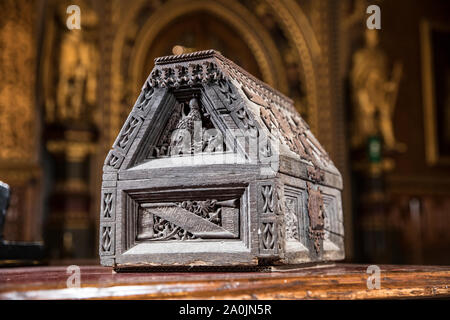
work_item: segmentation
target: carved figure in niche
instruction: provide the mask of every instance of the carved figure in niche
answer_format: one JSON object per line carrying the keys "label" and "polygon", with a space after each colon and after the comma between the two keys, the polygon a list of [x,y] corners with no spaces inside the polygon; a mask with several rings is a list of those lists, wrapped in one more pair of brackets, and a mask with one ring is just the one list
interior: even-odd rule
{"label": "carved figure in niche", "polygon": [[81,30],[67,30],[62,36],[59,64],[59,79],[57,87],[56,99],[57,103],[57,118],[63,121],[84,120],[89,118],[89,108],[95,107],[97,86],[97,78],[99,61],[97,48],[93,42],[87,38],[89,32],[85,27],[94,27],[97,23],[98,18],[94,11],[83,5],[83,17],[82,21],[83,25]]}
{"label": "carved figure in niche", "polygon": [[298,228],[297,227],[298,223],[297,210],[297,204],[295,199],[291,198],[286,198],[286,213],[285,217],[286,223],[286,238],[289,240],[294,239],[299,240]]}
{"label": "carved figure in niche", "polygon": [[186,153],[191,154],[191,140],[194,140],[193,146],[194,152],[202,150],[202,144],[201,137],[194,137],[194,130],[196,122],[200,129],[202,127],[202,123],[200,107],[197,99],[194,96],[189,102],[189,110],[188,112],[183,104],[182,107],[182,116],[177,125],[174,132],[171,140],[170,149],[170,155],[177,155],[181,153]]}
{"label": "carved figure in niche", "polygon": [[353,57],[353,66],[351,72],[351,82],[354,105],[354,112],[352,142],[352,147],[357,148],[365,145],[369,137],[380,134],[387,150],[398,150],[404,148],[403,144],[397,142],[394,135],[392,119],[396,101],[398,88],[402,72],[402,66],[398,63],[395,64],[392,72],[392,76],[388,79],[388,70],[387,59],[384,53],[379,47],[378,31],[367,29],[365,33],[365,46],[357,51]]}

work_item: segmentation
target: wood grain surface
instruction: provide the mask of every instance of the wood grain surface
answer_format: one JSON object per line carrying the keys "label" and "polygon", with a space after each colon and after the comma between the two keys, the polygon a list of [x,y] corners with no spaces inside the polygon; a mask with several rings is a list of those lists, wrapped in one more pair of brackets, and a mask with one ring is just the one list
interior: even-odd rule
{"label": "wood grain surface", "polygon": [[67,280],[70,276],[66,266],[10,268],[0,269],[0,299],[364,299],[441,298],[450,297],[450,267],[426,266],[403,266],[381,265],[380,282],[380,289],[368,290],[367,285],[367,265],[333,264],[306,267],[270,269],[264,271],[210,272],[203,271],[189,272],[164,272],[116,273],[109,267],[81,266],[80,288],[67,288]]}

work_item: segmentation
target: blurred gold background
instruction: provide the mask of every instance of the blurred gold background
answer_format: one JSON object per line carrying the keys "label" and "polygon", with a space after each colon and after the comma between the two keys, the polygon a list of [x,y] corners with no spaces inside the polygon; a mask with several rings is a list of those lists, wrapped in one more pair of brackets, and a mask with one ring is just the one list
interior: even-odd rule
{"label": "blurred gold background", "polygon": [[[362,262],[428,264],[450,264],[450,63],[450,4],[444,0],[420,1],[304,0],[0,0],[0,179],[12,187],[12,202],[7,216],[5,238],[9,240],[44,240],[50,262],[65,259],[96,259],[101,169],[105,157],[153,66],[154,57],[196,50],[215,49],[273,87],[294,99],[296,106],[343,175],[344,181],[343,203],[344,207],[347,260]],[[381,7],[381,31],[366,32],[367,8],[371,3]],[[68,30],[66,8],[72,4],[80,6],[81,30]]]}

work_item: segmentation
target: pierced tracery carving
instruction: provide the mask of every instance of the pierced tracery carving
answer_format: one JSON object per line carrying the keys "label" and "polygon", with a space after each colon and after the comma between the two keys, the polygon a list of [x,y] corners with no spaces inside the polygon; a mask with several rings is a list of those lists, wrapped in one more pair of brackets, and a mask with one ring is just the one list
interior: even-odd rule
{"label": "pierced tracery carving", "polygon": [[286,229],[285,225],[286,223],[285,214],[286,216],[284,205],[283,203],[285,198],[284,197],[284,193],[283,188],[281,184],[277,184],[276,188],[277,204],[277,210],[276,210],[278,229],[277,227],[278,245],[278,251],[281,256],[283,256],[285,251],[285,245],[286,233]]}
{"label": "pierced tracery carving", "polygon": [[222,79],[218,82],[219,86],[219,91],[224,95],[227,102],[231,105],[237,98],[230,85],[229,81],[225,79]]}
{"label": "pierced tracery carving", "polygon": [[124,157],[118,154],[114,152],[116,151],[110,151],[110,152],[106,159],[105,164],[106,165],[111,167],[115,169],[118,169],[120,166],[122,162],[123,158]]}
{"label": "pierced tracery carving", "polygon": [[120,137],[118,142],[118,146],[123,149],[125,149],[130,141],[132,136],[134,133],[140,122],[140,119],[136,117],[132,116],[129,120],[123,132],[121,132]]}
{"label": "pierced tracery carving", "polygon": [[145,111],[146,110],[150,100],[152,97],[154,93],[154,88],[150,85],[148,81],[147,80],[143,88],[140,96],[138,99],[137,105],[137,109],[141,111]]}
{"label": "pierced tracery carving", "polygon": [[264,213],[273,213],[274,211],[274,203],[273,190],[273,186],[271,185],[265,185],[267,186],[262,186],[263,210],[262,208],[262,211]]}
{"label": "pierced tracery carving", "polygon": [[111,193],[106,193],[104,194],[103,205],[103,218],[112,218],[112,210],[113,198],[113,194]]}
{"label": "pierced tracery carving", "polygon": [[275,243],[276,239],[275,232],[275,223],[273,222],[263,222],[262,225],[262,238],[261,236],[262,249],[267,250],[271,250],[275,249]]}
{"label": "pierced tracery carving", "polygon": [[275,188],[275,185],[271,183],[261,183],[258,199],[259,205],[258,204],[260,221],[259,229],[260,249],[261,254],[271,256],[278,253],[282,249],[282,245],[278,240],[280,235],[280,226],[283,222],[283,218],[279,210],[279,206],[277,206],[278,201],[278,193]]}
{"label": "pierced tracery carving", "polygon": [[186,240],[195,239],[196,237],[182,228],[166,220],[151,213],[151,211],[145,210],[140,214],[140,227],[142,231],[137,235],[137,240],[145,240],[149,241],[162,240]]}
{"label": "pierced tracery carving", "polygon": [[112,248],[112,227],[110,226],[104,226],[102,227],[101,240],[101,252],[104,253],[110,253]]}
{"label": "pierced tracery carving", "polygon": [[236,116],[240,119],[242,124],[245,129],[252,129],[256,127],[255,123],[254,122],[250,117],[244,106],[242,106],[242,107],[235,111]]}
{"label": "pierced tracery carving", "polygon": [[139,213],[139,232],[137,236],[137,240],[187,240],[201,238],[234,238],[238,236],[239,199],[220,201],[212,199],[202,201],[193,201],[189,200],[175,203],[154,203],[141,205],[144,209]]}

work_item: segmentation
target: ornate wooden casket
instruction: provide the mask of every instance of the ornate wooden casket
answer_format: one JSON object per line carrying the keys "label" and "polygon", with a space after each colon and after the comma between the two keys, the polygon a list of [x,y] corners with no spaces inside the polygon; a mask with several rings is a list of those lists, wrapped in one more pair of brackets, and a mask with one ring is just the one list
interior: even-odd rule
{"label": "ornate wooden casket", "polygon": [[252,266],[274,264],[294,264],[344,259],[343,226],[341,200],[342,178],[327,154],[293,106],[293,102],[215,51],[210,50],[155,59],[155,66],[145,83],[137,100],[104,163],[101,201],[99,254],[103,265],[124,268],[186,266]]}

